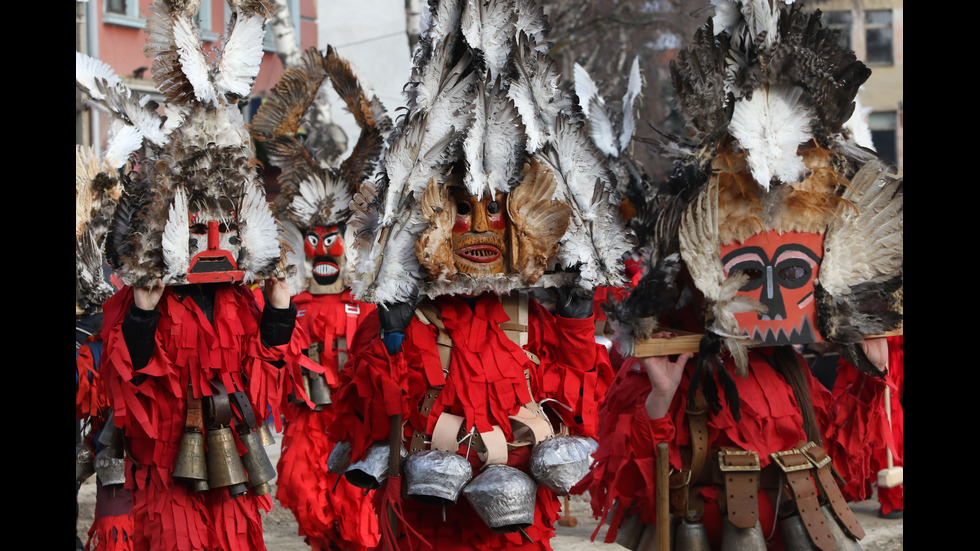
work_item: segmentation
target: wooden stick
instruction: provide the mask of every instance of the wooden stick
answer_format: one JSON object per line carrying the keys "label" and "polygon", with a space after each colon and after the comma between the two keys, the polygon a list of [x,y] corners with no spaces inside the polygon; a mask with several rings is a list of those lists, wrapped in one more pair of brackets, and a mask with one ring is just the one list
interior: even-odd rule
{"label": "wooden stick", "polygon": [[655,491],[657,523],[657,539],[659,551],[670,551],[670,529],[669,506],[669,447],[667,443],[661,442],[656,445],[656,451],[657,455],[655,464],[656,470],[656,486]]}
{"label": "wooden stick", "polygon": [[[400,477],[402,437],[402,415],[398,414],[391,417],[390,445],[389,468],[388,477]],[[398,520],[392,505],[389,503],[387,512],[390,526],[395,539],[397,540],[398,534]],[[395,541],[390,543],[395,546]],[[391,550],[396,551],[397,547]]]}

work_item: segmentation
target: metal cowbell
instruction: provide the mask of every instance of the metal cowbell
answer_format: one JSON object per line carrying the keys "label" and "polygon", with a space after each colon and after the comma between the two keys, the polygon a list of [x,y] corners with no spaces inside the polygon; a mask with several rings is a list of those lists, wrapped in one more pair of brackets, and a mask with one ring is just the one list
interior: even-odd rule
{"label": "metal cowbell", "polygon": [[172,476],[176,480],[186,481],[193,492],[199,492],[208,490],[208,472],[203,433],[193,430],[188,430],[183,433],[177,454]]}
{"label": "metal cowbell", "polygon": [[246,482],[247,477],[238,452],[233,431],[228,427],[219,427],[221,428],[208,429],[206,434],[208,482],[211,488],[227,487],[230,495],[234,497],[240,497],[247,492]]}
{"label": "metal cowbell", "polygon": [[252,494],[258,496],[265,495],[271,492],[269,482],[276,477],[276,471],[263,446],[256,430],[250,430],[246,433],[238,435],[247,451],[241,457],[241,462],[248,477],[247,485],[251,490]]}

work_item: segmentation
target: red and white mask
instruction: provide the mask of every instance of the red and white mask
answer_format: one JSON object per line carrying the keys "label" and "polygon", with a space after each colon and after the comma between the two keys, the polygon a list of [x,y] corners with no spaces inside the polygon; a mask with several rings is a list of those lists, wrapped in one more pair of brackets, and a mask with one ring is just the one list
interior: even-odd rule
{"label": "red and white mask", "polygon": [[738,291],[740,295],[748,296],[760,302],[769,309],[765,314],[744,313],[734,314],[743,333],[767,346],[819,342],[823,340],[817,330],[814,288],[823,254],[823,234],[791,232],[782,234],[771,231],[754,235],[745,241],[726,244],[720,248],[726,277],[737,270],[748,274],[751,280]]}
{"label": "red and white mask", "polygon": [[312,294],[335,294],[343,291],[345,287],[343,273],[346,261],[343,238],[337,226],[324,227],[318,226],[308,229],[305,233],[304,250],[308,266],[311,268],[309,290]]}
{"label": "red and white mask", "polygon": [[241,240],[238,234],[237,217],[233,216],[216,220],[207,211],[196,213],[190,211],[189,215],[189,245],[190,261],[187,276],[187,283],[198,283],[239,282],[244,279],[244,271],[239,269],[237,257],[240,250]]}

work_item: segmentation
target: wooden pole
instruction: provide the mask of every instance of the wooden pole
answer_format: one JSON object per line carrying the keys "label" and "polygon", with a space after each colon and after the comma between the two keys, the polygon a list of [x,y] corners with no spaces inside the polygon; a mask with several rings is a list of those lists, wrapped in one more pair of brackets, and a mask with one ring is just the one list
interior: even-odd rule
{"label": "wooden pole", "polygon": [[661,442],[656,445],[656,481],[655,496],[657,509],[656,513],[657,517],[657,539],[659,551],[670,551],[669,484],[669,447],[667,443]]}

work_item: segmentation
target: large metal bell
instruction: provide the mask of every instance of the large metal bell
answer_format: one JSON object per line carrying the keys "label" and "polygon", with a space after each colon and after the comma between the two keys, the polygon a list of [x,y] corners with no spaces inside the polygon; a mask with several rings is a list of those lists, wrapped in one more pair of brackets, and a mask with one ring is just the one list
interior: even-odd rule
{"label": "large metal bell", "polygon": [[308,388],[309,396],[311,401],[318,409],[324,406],[332,404],[331,392],[325,378],[322,374],[311,371],[308,371],[306,375],[309,381]]}
{"label": "large metal bell", "polygon": [[95,473],[94,466],[94,454],[91,448],[86,443],[76,443],[76,482],[80,484],[86,481],[91,475]]}
{"label": "large metal bell", "polygon": [[838,551],[862,551],[862,547],[858,541],[845,533],[831,511],[828,505],[821,506],[821,512],[835,539]]}
{"label": "large metal bell", "polygon": [[350,465],[352,446],[348,441],[341,441],[334,446],[329,455],[327,464],[329,472],[338,475],[343,475],[348,469]]}
{"label": "large metal bell", "polygon": [[590,456],[591,450],[586,440],[579,437],[565,436],[557,436],[539,443],[533,448],[530,459],[530,471],[538,483],[550,489],[559,495],[567,495],[573,486],[581,480],[588,472],[590,464]]}
{"label": "large metal bell", "polygon": [[206,434],[208,483],[211,488],[217,488],[226,487],[231,497],[240,497],[247,492],[246,482],[247,477],[238,452],[233,431],[227,427],[208,429]]}
{"label": "large metal bell", "polygon": [[267,447],[272,445],[276,443],[275,438],[270,428],[268,422],[261,422],[256,430],[258,434],[261,443],[263,447]]}
{"label": "large metal bell", "polygon": [[711,551],[706,531],[704,525],[699,522],[690,522],[683,520],[674,528],[674,544],[673,549],[676,551]]}
{"label": "large metal bell", "polygon": [[263,446],[256,430],[250,430],[246,433],[238,435],[247,451],[241,457],[241,462],[248,477],[247,485],[251,490],[253,495],[261,496],[269,494],[271,490],[269,482],[276,477],[276,471]]}
{"label": "large metal bell", "polygon": [[490,465],[464,488],[463,493],[472,507],[486,524],[496,533],[503,534],[521,531],[534,523],[535,503],[537,485],[529,475],[515,468],[504,465]]}
{"label": "large metal bell", "polygon": [[785,551],[817,551],[818,549],[812,542],[807,532],[800,514],[796,514],[780,520],[780,532],[782,536]]}
{"label": "large metal bell", "polygon": [[423,503],[442,506],[455,504],[461,491],[472,478],[472,467],[468,461],[458,454],[437,450],[422,450],[408,457],[403,466],[406,488],[406,495]]}
{"label": "large metal bell", "polygon": [[[354,486],[370,490],[378,489],[386,481],[389,469],[390,447],[388,441],[378,441],[371,445],[361,460],[350,464],[345,474],[346,479]],[[403,458],[408,454],[404,448],[399,448]]]}
{"label": "large metal bell", "polygon": [[208,473],[206,455],[203,435],[200,431],[186,430],[182,436],[172,474],[173,479],[184,481],[189,484],[191,491],[200,492],[208,489]]}
{"label": "large metal bell", "polygon": [[722,551],[767,551],[767,545],[759,522],[757,521],[754,526],[747,528],[736,527],[726,516],[723,521],[722,547]]}
{"label": "large metal bell", "polygon": [[125,484],[125,459],[121,457],[115,457],[117,452],[111,448],[103,448],[100,452],[96,454],[93,462],[93,466],[96,473],[103,486],[107,488],[120,487]]}

